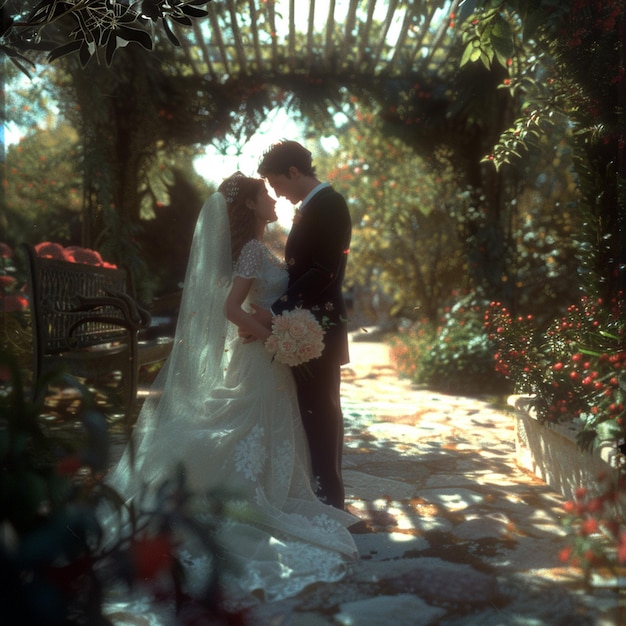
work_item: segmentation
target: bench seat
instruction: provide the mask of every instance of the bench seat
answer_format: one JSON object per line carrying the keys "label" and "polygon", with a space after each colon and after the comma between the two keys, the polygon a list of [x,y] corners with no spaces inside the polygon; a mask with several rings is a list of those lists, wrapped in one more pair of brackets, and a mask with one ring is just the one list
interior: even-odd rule
{"label": "bench seat", "polygon": [[22,248],[28,260],[29,290],[33,332],[33,381],[50,372],[62,370],[76,377],[92,379],[110,374],[119,374],[120,385],[116,407],[122,410],[128,420],[132,414],[137,392],[138,371],[141,366],[160,362],[167,358],[174,340],[170,337],[159,337],[139,341],[140,332],[150,327],[151,314],[135,302],[131,279],[124,269],[92,265],[38,256],[34,247],[24,244]]}

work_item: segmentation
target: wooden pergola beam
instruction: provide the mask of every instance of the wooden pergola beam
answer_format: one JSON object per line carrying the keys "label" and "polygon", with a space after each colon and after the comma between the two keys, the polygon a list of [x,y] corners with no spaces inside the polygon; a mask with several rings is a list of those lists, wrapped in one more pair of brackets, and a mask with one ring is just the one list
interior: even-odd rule
{"label": "wooden pergola beam", "polygon": [[[307,24],[303,24],[303,4],[290,0],[283,5],[286,14],[281,16],[285,34],[279,38],[277,32],[279,23],[275,2],[258,0],[225,0],[209,4],[209,25],[200,26],[194,21],[193,30],[195,43],[189,43],[182,30],[180,39],[186,39],[183,46],[188,63],[193,64],[195,47],[210,80],[222,81],[224,76],[276,75],[322,68],[328,73],[350,70],[373,77],[385,74],[413,73],[431,62],[432,48],[441,47],[448,27],[447,16],[441,12],[447,6],[454,12],[462,0],[427,0],[401,1],[353,0],[341,5],[335,0],[327,0],[327,12],[321,16],[322,3],[311,0],[307,6]],[[325,25],[317,28],[321,21],[325,16]],[[423,53],[426,44],[431,55]]]}

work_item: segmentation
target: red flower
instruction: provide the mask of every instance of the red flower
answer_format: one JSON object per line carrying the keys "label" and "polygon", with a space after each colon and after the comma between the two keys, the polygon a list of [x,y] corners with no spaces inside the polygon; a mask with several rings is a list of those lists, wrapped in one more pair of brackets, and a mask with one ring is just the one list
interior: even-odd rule
{"label": "red flower", "polygon": [[18,294],[9,294],[0,298],[0,311],[7,312],[17,312],[25,310],[28,308],[28,303],[27,299],[23,296]]}
{"label": "red flower", "polygon": [[66,248],[66,252],[69,260],[79,263],[94,265],[102,265],[103,261],[101,255],[96,251],[91,249],[75,246]]}
{"label": "red flower", "polygon": [[73,476],[83,464],[78,455],[72,455],[63,458],[57,462],[56,467],[56,471],[60,474],[66,476]]}
{"label": "red flower", "polygon": [[591,564],[595,564],[598,562],[598,558],[596,554],[590,549],[584,553],[584,557],[586,561]]}
{"label": "red flower", "polygon": [[43,242],[35,245],[35,250],[37,255],[45,258],[49,258],[61,260],[66,260],[65,250],[60,244],[49,242]]}
{"label": "red flower", "polygon": [[620,543],[618,547],[617,558],[620,563],[626,563],[626,532],[621,534]]}
{"label": "red flower", "polygon": [[172,564],[171,544],[168,535],[160,534],[152,537],[148,537],[134,541],[130,548],[136,575],[139,579],[149,580],[161,572],[170,568]]}
{"label": "red flower", "polygon": [[587,509],[590,513],[597,512],[601,511],[603,508],[603,503],[601,498],[597,497],[593,498],[588,502]]}
{"label": "red flower", "polygon": [[576,510],[576,506],[574,502],[575,501],[567,501],[563,504],[563,508],[567,513],[572,514]]}
{"label": "red flower", "polygon": [[597,533],[599,528],[598,521],[593,518],[589,518],[583,522],[581,529],[583,535],[588,535]]}
{"label": "red flower", "polygon": [[572,555],[572,546],[568,546],[559,551],[559,560],[564,563],[567,563],[570,559]]}

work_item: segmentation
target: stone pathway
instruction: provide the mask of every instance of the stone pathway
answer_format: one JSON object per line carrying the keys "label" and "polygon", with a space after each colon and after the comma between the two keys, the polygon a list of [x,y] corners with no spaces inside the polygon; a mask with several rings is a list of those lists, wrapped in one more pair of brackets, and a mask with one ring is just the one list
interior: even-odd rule
{"label": "stone pathway", "polygon": [[[562,565],[557,554],[567,544],[561,522],[563,498],[515,463],[514,420],[508,411],[482,400],[441,394],[421,389],[396,376],[384,344],[360,337],[351,346],[352,363],[343,370],[342,398],[345,422],[344,474],[348,508],[363,520],[363,528],[354,535],[361,559],[340,583],[313,585],[294,598],[257,607],[244,615],[243,626],[612,626],[626,624],[626,591],[608,587],[586,589],[579,571]],[[152,624],[147,615],[133,614],[132,624]]]}
{"label": "stone pathway", "polygon": [[528,625],[611,626],[626,622],[626,598],[617,589],[585,589],[579,572],[560,564],[557,553],[567,544],[560,522],[563,498],[516,465],[512,415],[481,400],[440,394],[420,389],[395,376],[383,343],[353,341],[351,365],[344,368],[342,393],[346,430],[344,473],[349,508],[366,522],[365,532],[354,535],[362,560],[343,582],[306,589],[298,598],[261,607],[246,617],[253,626],[391,626],[461,625],[490,626]]}

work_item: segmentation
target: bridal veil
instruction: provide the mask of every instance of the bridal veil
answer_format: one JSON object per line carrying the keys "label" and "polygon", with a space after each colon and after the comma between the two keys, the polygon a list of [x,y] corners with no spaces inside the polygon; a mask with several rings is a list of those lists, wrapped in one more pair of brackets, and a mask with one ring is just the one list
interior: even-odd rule
{"label": "bridal veil", "polygon": [[[194,232],[187,268],[172,352],[157,376],[143,405],[133,435],[137,447],[132,454],[128,448],[108,481],[127,498],[133,497],[146,484],[170,476],[176,463],[180,461],[176,440],[177,432],[193,430],[196,422],[205,422],[207,417],[205,403],[212,390],[221,386],[230,359],[226,347],[229,333],[234,333],[223,313],[224,303],[230,286],[233,266],[231,257],[230,230],[225,197],[218,192],[211,195],[201,209]],[[148,456],[158,457],[160,462],[146,463]],[[168,441],[165,432],[171,433],[172,440]],[[134,471],[134,467],[141,468],[141,472]]]}

